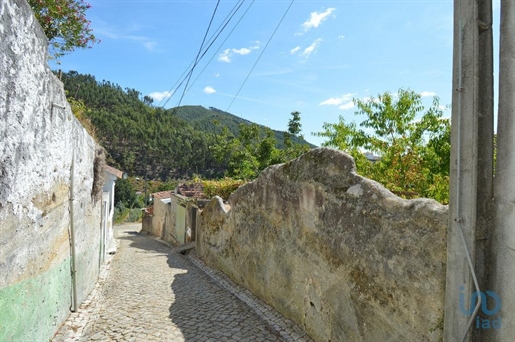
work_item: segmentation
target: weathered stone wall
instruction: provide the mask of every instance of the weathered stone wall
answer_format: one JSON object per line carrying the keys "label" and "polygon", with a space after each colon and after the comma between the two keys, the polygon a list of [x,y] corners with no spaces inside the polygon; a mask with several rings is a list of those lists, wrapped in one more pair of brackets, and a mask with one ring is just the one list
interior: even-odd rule
{"label": "weathered stone wall", "polygon": [[[0,5],[0,230],[0,341],[48,341],[68,314],[71,303],[70,209],[71,165],[75,155],[73,196],[74,200],[74,221],[76,234],[78,303],[84,300],[93,287],[98,275],[99,257],[101,200],[95,201],[94,195],[101,195],[102,155],[96,156],[96,144],[74,117],[66,100],[62,84],[51,72],[47,64],[47,40],[25,0],[1,0]],[[98,172],[94,173],[95,159]]]}
{"label": "weathered stone wall", "polygon": [[162,238],[166,241],[173,243],[177,243],[176,234],[176,217],[177,207],[179,204],[180,199],[176,195],[172,194],[171,198],[171,202],[168,206],[168,211],[166,212],[165,223],[163,230]]}
{"label": "weathered stone wall", "polygon": [[162,237],[165,227],[165,223],[168,223],[167,217],[169,214],[170,208],[169,204],[165,203],[160,199],[157,198],[154,200],[153,209],[152,225],[151,229],[150,234],[158,237]]}
{"label": "weathered stone wall", "polygon": [[203,210],[201,227],[197,239],[197,253],[209,264],[220,269],[237,282],[302,326],[309,335],[318,341],[439,341],[442,332],[446,252],[447,207],[427,199],[405,200],[397,197],[377,183],[356,174],[354,160],[344,152],[328,149],[315,149],[289,163],[270,167],[263,171],[257,180],[239,188],[229,199],[231,209],[227,212],[221,200],[216,198]]}

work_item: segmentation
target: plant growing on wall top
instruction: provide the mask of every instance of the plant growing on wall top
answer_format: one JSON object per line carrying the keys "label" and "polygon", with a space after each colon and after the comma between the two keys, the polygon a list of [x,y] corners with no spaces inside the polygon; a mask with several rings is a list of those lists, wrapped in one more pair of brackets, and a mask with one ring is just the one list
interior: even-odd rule
{"label": "plant growing on wall top", "polygon": [[71,52],[77,48],[90,48],[96,43],[101,41],[96,39],[90,26],[90,21],[86,19],[85,13],[92,5],[82,0],[28,0],[36,18],[42,27],[49,41],[49,53],[51,58],[58,59],[66,54]]}

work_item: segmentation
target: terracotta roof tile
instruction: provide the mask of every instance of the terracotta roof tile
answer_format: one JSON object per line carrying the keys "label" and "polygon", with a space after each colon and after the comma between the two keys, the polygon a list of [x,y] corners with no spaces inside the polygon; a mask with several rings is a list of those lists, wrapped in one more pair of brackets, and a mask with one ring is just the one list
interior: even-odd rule
{"label": "terracotta roof tile", "polygon": [[204,197],[203,189],[203,185],[200,183],[188,184],[184,183],[178,185],[178,194],[179,194],[183,196],[193,198],[200,199]]}
{"label": "terracotta roof tile", "polygon": [[156,198],[160,199],[164,199],[171,198],[172,192],[173,191],[162,191],[160,192],[152,193],[151,195]]}
{"label": "terracotta roof tile", "polygon": [[117,169],[113,167],[106,165],[104,167],[104,171],[105,171],[114,175],[118,178],[123,178],[123,176],[124,172]]}

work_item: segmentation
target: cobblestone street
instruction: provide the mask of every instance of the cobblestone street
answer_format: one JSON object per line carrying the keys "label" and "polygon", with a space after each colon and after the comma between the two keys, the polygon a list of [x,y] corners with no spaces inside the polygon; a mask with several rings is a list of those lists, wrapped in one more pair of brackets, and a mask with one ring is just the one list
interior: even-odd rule
{"label": "cobblestone street", "polygon": [[56,335],[53,341],[267,341],[304,341],[309,339],[302,331],[290,321],[283,318],[271,308],[253,297],[249,292],[237,287],[221,274],[208,268],[198,260],[178,253],[170,247],[151,237],[137,233],[142,224],[129,224],[115,227],[115,236],[119,240],[118,250],[112,259],[110,264],[100,277],[100,281],[90,297],[77,312],[72,314]]}

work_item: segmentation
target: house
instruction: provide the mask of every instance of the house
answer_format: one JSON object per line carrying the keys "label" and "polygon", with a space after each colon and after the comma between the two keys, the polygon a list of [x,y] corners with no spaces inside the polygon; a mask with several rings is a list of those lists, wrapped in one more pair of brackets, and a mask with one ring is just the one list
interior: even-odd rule
{"label": "house", "polygon": [[142,230],[152,235],[157,236],[169,241],[169,239],[165,239],[165,232],[167,231],[166,227],[170,226],[172,216],[173,216],[171,204],[172,191],[162,191],[151,194],[153,206],[147,210],[146,215],[151,217],[151,219],[148,226],[143,225]]}
{"label": "house", "polygon": [[127,174],[111,166],[105,165],[104,168],[104,180],[102,202],[102,214],[101,251],[102,259],[105,259],[105,253],[114,254],[116,251],[116,246],[113,234],[113,228],[115,201],[114,199],[116,179],[127,179]]}
{"label": "house", "polygon": [[153,201],[153,207],[145,211],[145,216],[142,223],[142,231],[161,238],[166,241],[181,245],[195,240],[195,235],[197,223],[197,214],[199,209],[196,202],[203,197],[202,184],[195,184],[191,185],[185,184],[181,184],[173,191],[163,191],[151,194]]}

